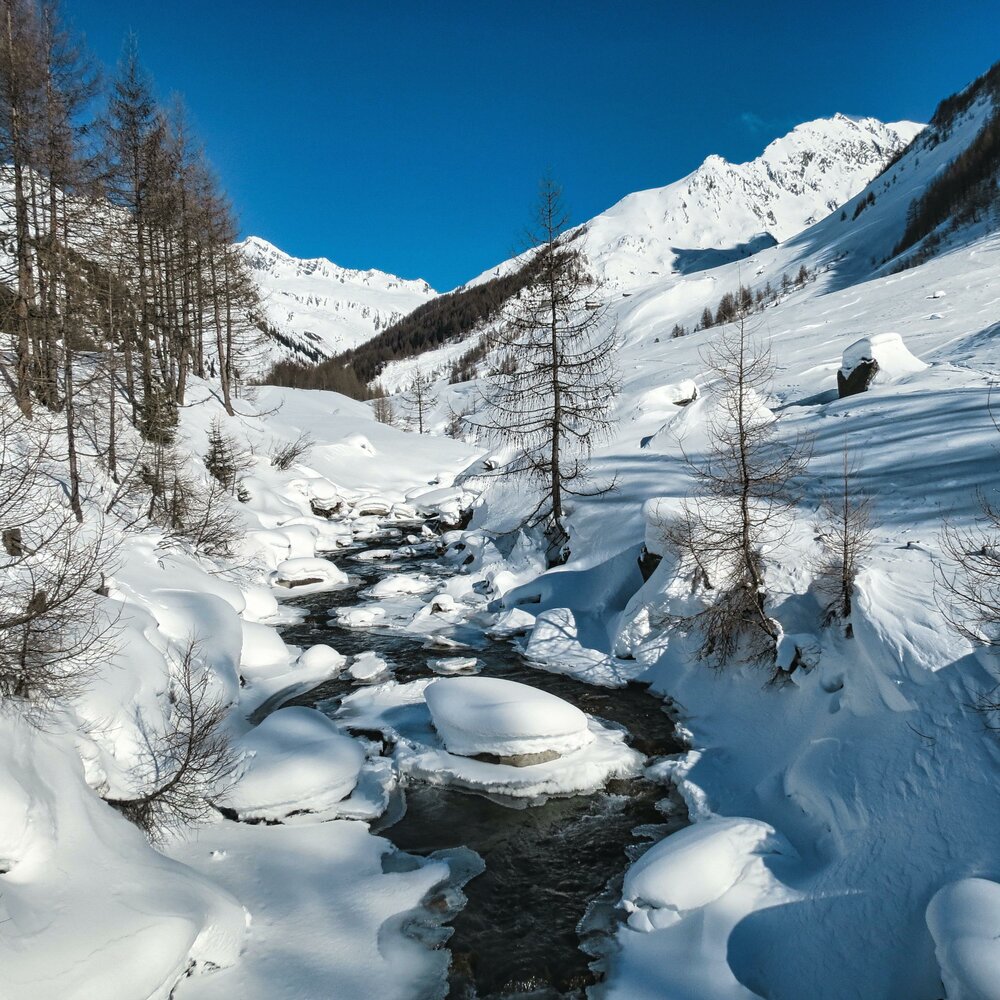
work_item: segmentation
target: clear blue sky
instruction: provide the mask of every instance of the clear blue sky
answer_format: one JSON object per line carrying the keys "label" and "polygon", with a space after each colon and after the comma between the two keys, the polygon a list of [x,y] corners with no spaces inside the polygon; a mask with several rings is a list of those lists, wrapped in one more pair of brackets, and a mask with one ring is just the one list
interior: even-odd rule
{"label": "clear blue sky", "polygon": [[103,62],[113,65],[131,28],[162,98],[180,91],[248,233],[261,235],[296,256],[326,256],[348,267],[377,267],[448,289],[510,255],[529,216],[540,176],[548,167],[563,185],[575,222],[591,217],[631,191],[670,183],[714,151],[736,162],[754,157],[768,141],[803,120],[841,113],[925,121],[940,98],[958,89],[1000,58],[1000,4],[995,0],[818,3],[792,2],[517,0],[501,3],[465,0],[64,0],[65,13]]}

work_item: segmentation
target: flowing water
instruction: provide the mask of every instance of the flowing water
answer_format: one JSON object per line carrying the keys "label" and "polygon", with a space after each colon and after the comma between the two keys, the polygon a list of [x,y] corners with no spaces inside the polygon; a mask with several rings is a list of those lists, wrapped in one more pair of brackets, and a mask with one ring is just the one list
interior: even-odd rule
{"label": "flowing water", "polygon": [[[463,845],[479,853],[486,869],[464,887],[468,903],[452,920],[450,994],[453,998],[577,997],[600,976],[590,965],[607,953],[618,914],[615,909],[624,868],[647,844],[687,821],[676,801],[671,809],[656,808],[668,797],[668,790],[643,778],[612,781],[598,794],[553,798],[538,806],[410,780],[402,790],[406,808],[393,808],[374,829],[407,853],[422,855]],[[395,548],[392,562],[358,562],[359,549],[344,550],[333,559],[353,577],[350,589],[293,599],[306,618],[283,631],[287,642],[305,646],[323,641],[347,656],[372,649],[394,664],[394,679],[404,682],[431,675],[427,660],[447,654],[424,647],[424,638],[389,628],[349,629],[328,623],[332,609],[364,603],[360,591],[399,569],[444,578],[455,571],[431,554],[406,554],[399,539],[381,538],[369,547]],[[592,715],[627,729],[628,743],[650,758],[683,751],[661,701],[636,684],[622,689],[599,688],[529,665],[512,642],[492,640],[468,626],[451,635],[477,647],[466,655],[478,656],[484,676],[502,677],[549,691]],[[287,703],[314,705],[331,714],[357,682],[345,679],[327,682]]]}

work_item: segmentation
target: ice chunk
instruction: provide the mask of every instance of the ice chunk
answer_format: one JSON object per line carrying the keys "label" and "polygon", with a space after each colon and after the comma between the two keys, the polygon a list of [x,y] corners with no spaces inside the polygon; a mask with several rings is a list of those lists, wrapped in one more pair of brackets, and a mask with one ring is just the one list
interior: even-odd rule
{"label": "ice chunk", "polygon": [[426,688],[425,697],[435,726],[450,753],[468,756],[485,753],[500,756],[542,753],[549,750],[566,754],[587,745],[594,737],[588,728],[586,715],[574,706],[553,695],[523,684],[497,678],[466,677],[435,680]]}

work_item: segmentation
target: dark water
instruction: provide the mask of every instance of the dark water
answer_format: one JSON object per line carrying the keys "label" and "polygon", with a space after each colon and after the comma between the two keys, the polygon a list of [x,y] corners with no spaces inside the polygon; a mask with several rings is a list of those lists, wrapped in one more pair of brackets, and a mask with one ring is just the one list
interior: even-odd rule
{"label": "dark water", "polygon": [[[656,806],[668,796],[665,788],[640,778],[613,782],[593,795],[551,799],[540,807],[496,800],[473,793],[411,781],[405,786],[405,814],[377,830],[404,851],[418,855],[465,845],[482,856],[487,869],[464,887],[469,903],[453,918],[451,998],[576,997],[597,980],[590,964],[607,949],[622,872],[644,845],[687,822],[676,802],[667,815]],[[477,648],[456,655],[477,655],[484,674],[526,683],[565,699],[588,713],[626,728],[629,744],[650,757],[683,751],[661,701],[637,685],[615,690],[598,688],[529,665],[511,642],[493,640],[467,627],[453,636]],[[446,577],[456,570],[430,554],[409,555],[391,563],[359,563],[352,558],[358,550],[346,550],[334,560],[352,576],[352,587],[333,594],[312,595],[293,601],[308,614],[304,621],[284,629],[285,640],[302,646],[324,641],[346,655],[373,649],[395,665],[394,678],[403,682],[430,675],[426,661],[449,653],[424,648],[422,638],[389,629],[346,629],[328,623],[331,609],[360,603],[359,591],[397,569]],[[285,704],[318,705],[333,713],[341,697],[357,685],[350,679],[325,683]],[[401,542],[381,539],[370,547],[397,548]]]}

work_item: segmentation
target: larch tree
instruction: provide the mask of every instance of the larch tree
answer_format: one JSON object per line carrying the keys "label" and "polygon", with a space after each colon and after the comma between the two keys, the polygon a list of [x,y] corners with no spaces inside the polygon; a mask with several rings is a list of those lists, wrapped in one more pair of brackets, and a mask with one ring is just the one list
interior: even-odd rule
{"label": "larch tree", "polygon": [[777,435],[778,422],[764,403],[776,370],[769,349],[748,331],[745,313],[739,313],[733,325],[726,327],[705,358],[712,377],[710,389],[716,401],[707,425],[708,445],[704,455],[687,457],[695,488],[694,496],[683,504],[681,516],[665,527],[665,536],[692,577],[692,585],[704,599],[705,609],[676,623],[696,627],[701,637],[698,656],[722,666],[739,659],[774,663],[782,627],[770,614],[765,572],[765,548],[780,540],[789,513],[798,501],[797,483],[809,458],[809,442],[800,438],[782,442]]}
{"label": "larch tree", "polygon": [[564,561],[568,555],[565,519],[567,497],[597,495],[613,488],[613,484],[595,484],[588,473],[588,461],[595,443],[609,432],[620,381],[616,360],[617,335],[607,318],[607,304],[577,241],[579,233],[567,233],[568,218],[559,187],[548,177],[542,182],[533,225],[528,233],[530,280],[508,304],[498,326],[492,364],[486,377],[480,416],[470,422],[496,441],[513,449],[513,457],[498,473],[528,479],[540,492],[523,525],[544,527],[550,562]]}
{"label": "larch tree", "polygon": [[872,497],[858,490],[856,484],[857,470],[845,441],[840,472],[836,491],[824,497],[821,508],[822,514],[821,536],[822,556],[818,574],[819,589],[827,598],[826,618],[828,622],[841,621],[847,638],[853,635],[851,619],[855,582],[863,559],[871,549],[875,524]]}
{"label": "larch tree", "polygon": [[418,433],[424,434],[426,418],[433,403],[433,379],[430,374],[421,369],[417,368],[403,396],[403,401],[409,412],[411,419],[416,421]]}

